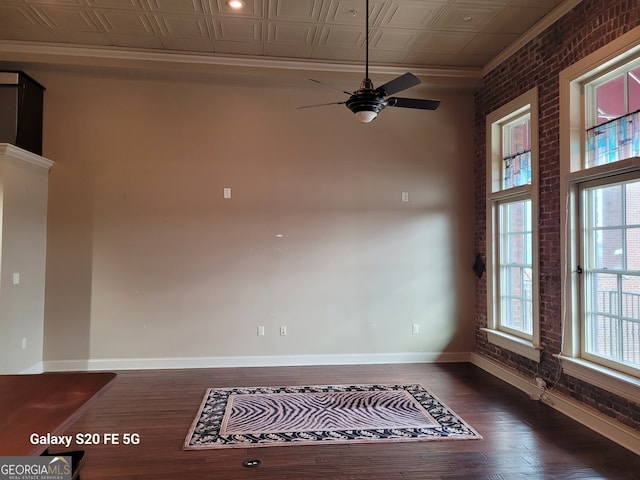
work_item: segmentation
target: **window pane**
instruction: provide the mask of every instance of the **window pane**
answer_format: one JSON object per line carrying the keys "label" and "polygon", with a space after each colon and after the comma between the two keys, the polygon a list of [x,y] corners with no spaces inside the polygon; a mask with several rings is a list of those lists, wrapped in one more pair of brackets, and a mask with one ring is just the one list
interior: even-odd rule
{"label": "window pane", "polygon": [[621,280],[622,288],[621,308],[622,316],[628,319],[632,319],[636,321],[640,321],[640,276],[632,275],[624,275]]}
{"label": "window pane", "polygon": [[640,180],[626,184],[626,189],[625,194],[626,198],[626,223],[629,225],[635,225],[640,226]]}
{"label": "window pane", "polygon": [[587,341],[586,346],[587,352],[593,354],[610,359],[615,361],[618,357],[618,344],[617,339],[619,335],[618,328],[618,323],[615,318],[603,315],[594,315],[588,315],[587,334]]}
{"label": "window pane", "polygon": [[635,276],[627,275],[622,277],[621,313],[620,336],[622,355],[622,361],[640,367],[640,276]]}
{"label": "window pane", "polygon": [[515,267],[509,267],[505,266],[502,271],[502,275],[504,280],[503,286],[502,305],[502,326],[530,334],[532,333],[532,273],[531,268]]}
{"label": "window pane", "polygon": [[606,359],[605,364],[615,363],[640,369],[640,225],[628,221],[640,219],[640,180],[634,180],[619,184],[586,189],[584,218],[589,221],[585,226],[585,245],[584,294],[585,318],[583,343],[586,353]]}
{"label": "window pane", "polygon": [[640,156],[640,116],[638,111],[618,118],[597,126],[591,128],[586,131],[586,166],[590,167],[618,161],[635,156]]}
{"label": "window pane", "polygon": [[586,325],[585,326],[585,345],[587,352],[615,360],[619,357],[619,344],[618,297],[618,275],[598,273],[600,274],[588,274]]}
{"label": "window pane", "polygon": [[618,315],[618,304],[617,299],[619,294],[618,289],[618,275],[606,273],[592,273],[588,275],[588,292],[589,300],[587,309],[591,313],[598,313],[610,316]]}
{"label": "window pane", "polygon": [[634,112],[640,109],[640,66],[628,72],[628,93],[629,98],[628,100],[629,104],[628,108],[628,112]]}
{"label": "window pane", "polygon": [[585,119],[587,128],[586,133],[586,150],[585,167],[596,166],[618,161],[640,155],[640,67],[634,67],[601,84],[595,82],[587,88],[587,100],[592,103],[586,106],[588,111],[595,111],[592,118]]}
{"label": "window pane", "polygon": [[508,142],[505,142],[504,156],[512,155],[526,151],[531,150],[530,141],[529,126],[530,122],[528,116],[506,126],[505,138]]}
{"label": "window pane", "polygon": [[625,102],[625,97],[624,74],[596,87],[597,125],[601,124],[624,115],[627,113]]}
{"label": "window pane", "polygon": [[503,166],[503,188],[510,188],[531,183],[531,169],[530,116],[528,114],[502,126],[503,144],[502,156],[504,161]]}
{"label": "window pane", "polygon": [[640,276],[598,274],[592,276],[590,292],[590,309],[587,313],[586,334],[586,347],[588,352],[617,362],[636,367],[640,367]]}
{"label": "window pane", "polygon": [[623,269],[623,233],[622,229],[609,229],[605,230],[593,230],[593,250],[594,256],[592,266],[596,269]]}
{"label": "window pane", "polygon": [[623,189],[622,184],[594,189],[590,189],[593,217],[593,227],[622,226],[622,199]]}
{"label": "window pane", "polygon": [[500,325],[509,329],[518,331],[528,335],[532,335],[532,251],[531,200],[524,200],[500,205],[500,226],[501,230],[500,239]]}
{"label": "window pane", "polygon": [[530,232],[531,203],[529,199],[524,201],[506,203],[501,206],[503,213],[503,218],[508,227],[509,234],[516,232]]}
{"label": "window pane", "polygon": [[628,229],[626,233],[626,263],[627,261],[626,270],[640,270],[640,228],[634,228],[632,229]]}
{"label": "window pane", "polygon": [[504,158],[504,165],[503,188],[509,188],[529,184],[531,183],[531,151],[527,151],[518,154],[509,156]]}

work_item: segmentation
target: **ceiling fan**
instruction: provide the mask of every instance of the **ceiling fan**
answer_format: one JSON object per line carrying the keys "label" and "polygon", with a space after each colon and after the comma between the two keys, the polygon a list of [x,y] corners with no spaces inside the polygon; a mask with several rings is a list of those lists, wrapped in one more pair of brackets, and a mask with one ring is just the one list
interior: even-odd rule
{"label": "ceiling fan", "polygon": [[438,108],[441,100],[435,100],[408,98],[389,96],[420,84],[420,79],[411,73],[406,73],[376,88],[369,77],[369,0],[366,0],[366,43],[365,76],[359,89],[354,92],[343,92],[351,96],[346,101],[304,106],[298,108],[311,108],[323,106],[343,104],[358,117],[361,122],[368,123],[375,119],[380,111],[387,107],[397,107],[430,110],[434,110]]}

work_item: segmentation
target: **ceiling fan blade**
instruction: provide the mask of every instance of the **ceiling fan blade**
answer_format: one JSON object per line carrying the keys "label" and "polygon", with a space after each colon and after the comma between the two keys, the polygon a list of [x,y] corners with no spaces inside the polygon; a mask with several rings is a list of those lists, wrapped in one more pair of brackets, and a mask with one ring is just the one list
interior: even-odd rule
{"label": "ceiling fan blade", "polygon": [[377,88],[375,91],[383,96],[392,95],[396,93],[417,85],[421,83],[421,82],[416,76],[408,72],[392,80]]}
{"label": "ceiling fan blade", "polygon": [[297,107],[297,109],[302,109],[319,107],[324,106],[337,105],[341,105],[347,103],[343,101],[344,102],[334,102],[318,104],[301,106]]}
{"label": "ceiling fan blade", "polygon": [[393,97],[387,98],[387,106],[409,108],[429,110],[433,110],[437,109],[440,104],[440,100],[417,99],[409,98]]}
{"label": "ceiling fan blade", "polygon": [[333,90],[339,91],[348,95],[352,95],[352,92],[349,92],[344,90],[340,90],[340,89],[322,82],[318,80],[311,78],[309,78],[309,80],[318,84],[324,86]]}

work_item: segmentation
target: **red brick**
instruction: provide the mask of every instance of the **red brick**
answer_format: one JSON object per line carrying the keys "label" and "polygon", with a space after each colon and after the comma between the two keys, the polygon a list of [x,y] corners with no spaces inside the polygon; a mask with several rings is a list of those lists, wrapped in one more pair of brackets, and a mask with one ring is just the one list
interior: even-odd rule
{"label": "red brick", "polygon": [[[485,200],[485,123],[486,115],[534,87],[538,87],[539,109],[539,188],[540,299],[541,342],[545,348],[540,365],[489,343],[484,332],[478,329],[487,325],[486,275],[476,282],[475,324],[476,328],[476,352],[501,363],[531,378],[536,374],[542,376],[559,391],[633,428],[640,430],[640,408],[629,401],[564,374],[558,379],[559,366],[552,354],[560,353],[562,336],[561,331],[562,304],[560,295],[562,268],[560,261],[560,212],[563,207],[560,200],[559,113],[559,72],[640,24],[640,0],[584,0],[567,14],[486,75],[483,87],[475,94],[475,141],[474,150],[476,155],[474,192],[477,204]],[[485,207],[476,210],[475,251],[486,254]]]}

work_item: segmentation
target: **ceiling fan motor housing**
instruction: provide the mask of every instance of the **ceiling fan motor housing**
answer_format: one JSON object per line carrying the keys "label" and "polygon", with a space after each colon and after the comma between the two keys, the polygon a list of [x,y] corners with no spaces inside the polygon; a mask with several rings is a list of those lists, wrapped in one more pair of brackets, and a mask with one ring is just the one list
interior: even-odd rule
{"label": "ceiling fan motor housing", "polygon": [[372,80],[365,78],[362,83],[361,88],[355,92],[345,103],[348,109],[354,113],[362,111],[366,111],[378,113],[385,108],[387,104],[382,95],[373,88]]}

